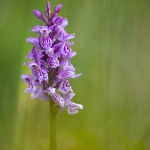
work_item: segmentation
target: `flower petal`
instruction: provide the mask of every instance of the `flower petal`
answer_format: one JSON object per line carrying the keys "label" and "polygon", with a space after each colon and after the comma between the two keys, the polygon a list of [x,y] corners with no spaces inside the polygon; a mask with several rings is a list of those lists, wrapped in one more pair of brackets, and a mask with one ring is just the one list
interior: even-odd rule
{"label": "flower petal", "polygon": [[25,41],[29,42],[35,46],[35,47],[40,48],[39,42],[39,38],[33,38],[31,37],[29,38]]}
{"label": "flower petal", "polygon": [[31,75],[26,74],[25,75],[21,75],[21,79],[28,84],[28,86],[26,90],[25,91],[26,94],[34,92],[36,89],[36,87],[34,83],[33,77],[29,76]]}
{"label": "flower petal", "polygon": [[33,93],[36,89],[36,87],[33,82],[30,82],[26,90],[25,91],[26,94]]}
{"label": "flower petal", "polygon": [[69,92],[70,91],[72,91],[72,89],[67,79],[63,80],[60,84],[58,89],[61,93],[65,94]]}
{"label": "flower petal", "polygon": [[77,104],[73,102],[72,102],[68,105],[68,109],[67,110],[69,114],[74,114],[78,113],[78,109],[83,109],[83,106],[81,104]]}
{"label": "flower petal", "polygon": [[51,47],[52,44],[52,40],[48,37],[50,36],[45,36],[47,37],[43,36],[43,38],[41,35],[40,40],[40,44],[43,49],[47,49]]}
{"label": "flower petal", "polygon": [[40,33],[41,27],[40,25],[36,25],[38,26],[35,26],[30,30],[37,33]]}
{"label": "flower petal", "polygon": [[33,80],[33,77],[27,74],[23,74],[25,75],[21,75],[21,79],[28,84]]}
{"label": "flower petal", "polygon": [[57,68],[59,66],[59,62],[57,58],[56,58],[52,55],[49,57],[48,57],[47,61],[50,68]]}
{"label": "flower petal", "polygon": [[31,98],[33,99],[37,98],[41,100],[48,100],[48,99],[45,93],[44,92],[43,87],[41,87],[39,88],[31,94]]}
{"label": "flower petal", "polygon": [[42,83],[44,81],[48,81],[48,74],[45,70],[37,69],[37,75],[40,83]]}
{"label": "flower petal", "polygon": [[76,73],[70,68],[67,69],[62,71],[57,75],[58,80],[59,79],[63,79],[70,78],[75,78],[80,76],[81,74],[82,73],[78,74],[74,74]]}
{"label": "flower petal", "polygon": [[60,107],[64,107],[65,101],[59,94],[55,93],[53,95],[52,93],[52,98],[56,104],[57,103]]}

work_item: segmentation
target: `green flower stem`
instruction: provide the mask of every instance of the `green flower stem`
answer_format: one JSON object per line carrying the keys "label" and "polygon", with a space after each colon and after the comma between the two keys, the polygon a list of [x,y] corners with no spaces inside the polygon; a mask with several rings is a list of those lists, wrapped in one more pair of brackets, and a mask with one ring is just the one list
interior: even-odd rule
{"label": "green flower stem", "polygon": [[54,104],[53,99],[52,101],[50,97],[49,99],[50,111],[50,150],[56,150],[56,115],[57,114],[53,113],[53,111],[55,107],[55,102]]}
{"label": "green flower stem", "polygon": [[56,115],[59,111],[60,110],[60,106],[57,105],[54,109],[53,114]]}

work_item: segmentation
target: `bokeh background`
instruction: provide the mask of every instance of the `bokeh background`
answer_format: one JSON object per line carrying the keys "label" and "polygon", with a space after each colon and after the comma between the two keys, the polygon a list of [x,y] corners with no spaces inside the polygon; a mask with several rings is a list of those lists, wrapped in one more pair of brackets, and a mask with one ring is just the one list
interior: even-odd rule
{"label": "bokeh background", "polygon": [[[70,80],[72,86],[76,94],[73,100],[84,105],[84,109],[79,114],[73,115],[68,115],[66,110],[57,116],[57,144],[58,150],[150,150],[150,97],[149,93],[150,89],[150,0],[57,0],[51,0],[52,8],[58,4],[63,3],[63,8],[59,14],[69,19],[69,26],[66,28],[69,33],[75,33],[76,35],[72,49],[78,53],[72,60],[73,65],[77,68],[76,73],[83,73],[82,77]],[[31,27],[41,23],[33,14],[32,9],[45,10],[46,0],[10,0],[4,1],[0,0],[0,150],[49,150],[49,106],[47,102],[38,100],[31,100],[29,95],[25,95],[24,91],[27,85],[20,80],[20,75],[24,73],[31,73],[27,67],[22,66],[23,62],[27,61],[25,57],[31,49],[31,44],[26,42],[26,38],[37,35],[30,32]]]}

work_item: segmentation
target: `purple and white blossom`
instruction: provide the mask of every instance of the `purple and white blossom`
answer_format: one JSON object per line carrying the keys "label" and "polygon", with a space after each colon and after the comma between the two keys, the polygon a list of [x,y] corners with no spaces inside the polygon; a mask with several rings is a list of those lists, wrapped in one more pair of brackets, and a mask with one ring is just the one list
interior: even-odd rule
{"label": "purple and white blossom", "polygon": [[52,97],[52,101],[53,99],[55,103],[61,107],[64,107],[65,101],[63,98],[63,96],[62,98],[59,94],[55,93],[53,95],[52,93],[51,99]]}
{"label": "purple and white blossom", "polygon": [[48,57],[47,62],[50,68],[55,68],[59,67],[59,60],[57,58],[56,59],[54,55],[52,55]]}
{"label": "purple and white blossom", "polygon": [[26,94],[35,92],[37,88],[36,88],[33,77],[30,76],[30,75],[24,74],[26,75],[21,75],[21,79],[28,84],[28,86],[26,90],[25,91]]}
{"label": "purple and white blossom", "polygon": [[79,108],[80,110],[83,109],[83,106],[80,104],[75,103],[70,100],[75,96],[75,93],[69,93],[65,95],[64,98],[65,102],[63,107],[61,108],[60,113],[62,111],[67,107],[68,107],[67,110],[69,114],[74,114],[78,113]]}
{"label": "purple and white blossom", "polygon": [[73,92],[73,91],[69,82],[67,79],[63,80],[59,85],[59,86],[58,90],[63,94],[65,94],[69,92],[69,91]]}
{"label": "purple and white blossom", "polygon": [[45,11],[45,15],[41,12],[37,10],[33,10],[33,12],[37,18],[44,22],[44,25],[37,25],[32,28],[31,27],[31,31],[36,33],[38,37],[30,37],[26,40],[33,45],[32,49],[29,53],[26,58],[32,60],[23,64],[31,69],[32,75],[25,74],[21,76],[21,79],[29,85],[25,91],[26,94],[31,94],[31,99],[37,98],[43,100],[48,100],[50,96],[50,101],[54,101],[56,106],[59,106],[60,112],[66,108],[69,114],[74,114],[78,113],[78,110],[83,108],[82,104],[77,104],[71,101],[75,95],[69,82],[69,78],[75,78],[80,76],[82,74],[76,74],[75,69],[71,63],[70,59],[76,55],[76,52],[73,51],[70,46],[75,43],[68,41],[75,37],[75,34],[70,34],[64,29],[68,24],[68,20],[58,15],[62,7],[62,4],[57,5],[51,15],[51,6],[50,2],[47,2]]}
{"label": "purple and white blossom", "polygon": [[70,104],[69,102],[68,109],[67,110],[69,114],[74,114],[78,113],[79,108],[80,110],[84,108],[83,107],[81,104],[77,104],[73,102],[71,102]]}

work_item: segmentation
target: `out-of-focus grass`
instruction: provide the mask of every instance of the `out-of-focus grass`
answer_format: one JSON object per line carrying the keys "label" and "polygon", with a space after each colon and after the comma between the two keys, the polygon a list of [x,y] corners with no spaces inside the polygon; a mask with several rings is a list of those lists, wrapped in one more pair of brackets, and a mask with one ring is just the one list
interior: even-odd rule
{"label": "out-of-focus grass", "polygon": [[[150,81],[149,77],[150,75],[149,67],[150,61],[149,56],[150,52],[150,9],[150,2],[145,0],[120,1],[120,0],[92,0],[71,1],[67,0],[55,1],[51,1],[53,7],[61,2],[64,6],[60,14],[64,17],[67,17],[70,23],[66,30],[70,33],[76,32],[75,45],[71,48],[79,54],[71,60],[76,68],[77,73],[83,72],[82,77],[70,80],[72,86],[76,94],[73,100],[84,105],[84,109],[79,114],[71,116],[65,111],[57,116],[57,140],[58,150],[92,150],[150,150],[150,142],[150,103],[149,99]],[[14,0],[0,3],[0,64],[1,68],[0,79],[0,93],[1,97],[0,102],[0,150],[6,150],[10,149],[17,150],[48,150],[49,146],[49,128],[48,103],[43,101],[35,100],[31,100],[29,95],[23,94],[26,86],[20,79],[20,74],[30,72],[28,68],[22,66],[22,63],[26,61],[25,57],[31,49],[31,45],[25,41],[28,36],[37,36],[30,32],[30,28],[41,22],[32,15],[32,9],[44,10],[46,1],[24,0],[20,1]]]}

